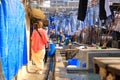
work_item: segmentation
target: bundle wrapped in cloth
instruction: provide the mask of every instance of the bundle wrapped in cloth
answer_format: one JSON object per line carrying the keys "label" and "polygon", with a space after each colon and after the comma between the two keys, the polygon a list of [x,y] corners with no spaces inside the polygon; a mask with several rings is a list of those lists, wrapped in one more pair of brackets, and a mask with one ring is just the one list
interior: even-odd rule
{"label": "bundle wrapped in cloth", "polygon": [[44,11],[40,10],[41,9],[31,8],[29,12],[30,12],[30,18],[31,18],[33,22],[35,22],[39,20],[41,20],[43,23],[45,28],[46,27],[48,26],[48,21],[46,15],[45,16]]}
{"label": "bundle wrapped in cloth", "polygon": [[44,20],[46,17],[44,13],[45,12],[39,9],[33,8],[31,8],[31,15],[34,19],[35,18],[39,19]]}

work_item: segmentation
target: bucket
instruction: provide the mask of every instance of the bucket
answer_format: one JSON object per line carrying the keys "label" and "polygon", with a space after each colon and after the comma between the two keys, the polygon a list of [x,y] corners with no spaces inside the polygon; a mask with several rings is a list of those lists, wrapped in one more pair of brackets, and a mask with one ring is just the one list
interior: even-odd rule
{"label": "bucket", "polygon": [[55,53],[56,50],[55,45],[56,44],[52,43],[50,45],[50,51],[48,52],[48,56],[51,57],[53,57]]}
{"label": "bucket", "polygon": [[86,68],[86,62],[84,60],[82,63],[82,68]]}

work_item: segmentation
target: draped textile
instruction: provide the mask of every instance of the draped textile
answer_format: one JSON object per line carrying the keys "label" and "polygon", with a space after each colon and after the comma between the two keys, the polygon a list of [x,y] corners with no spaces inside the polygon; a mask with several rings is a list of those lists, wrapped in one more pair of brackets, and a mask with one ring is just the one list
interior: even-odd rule
{"label": "draped textile", "polygon": [[78,13],[78,20],[84,21],[86,14],[87,8],[88,0],[79,0],[79,4]]}
{"label": "draped textile", "polygon": [[[26,47],[26,40],[25,42],[26,38],[25,36],[26,34],[25,29],[26,31],[25,22],[25,13],[23,4],[17,0],[1,0],[0,11],[0,54],[2,55],[0,55],[2,63],[2,69],[5,79],[6,80],[12,80],[15,75],[17,75],[18,72],[20,68],[22,68],[24,61],[23,59],[26,59],[27,62],[27,58],[28,57],[24,58],[24,55],[27,55],[26,49],[25,45]],[[27,64],[27,63],[28,62],[24,63]]]}

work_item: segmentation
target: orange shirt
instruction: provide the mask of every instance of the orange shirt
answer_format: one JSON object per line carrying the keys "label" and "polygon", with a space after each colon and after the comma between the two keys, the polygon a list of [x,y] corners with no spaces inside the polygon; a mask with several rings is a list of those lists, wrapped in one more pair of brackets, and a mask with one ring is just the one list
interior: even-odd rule
{"label": "orange shirt", "polygon": [[[38,29],[39,33],[35,30],[34,29],[31,37],[32,43],[31,47],[34,52],[36,52],[45,48],[46,43],[47,45],[48,37],[46,31],[43,29],[39,29],[39,31]],[[39,34],[40,32],[41,36]]]}

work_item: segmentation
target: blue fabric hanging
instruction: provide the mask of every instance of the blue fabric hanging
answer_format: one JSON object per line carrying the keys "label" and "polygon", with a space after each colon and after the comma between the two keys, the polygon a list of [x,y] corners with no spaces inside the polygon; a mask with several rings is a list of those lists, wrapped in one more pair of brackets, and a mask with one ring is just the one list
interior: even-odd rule
{"label": "blue fabric hanging", "polygon": [[90,27],[94,25],[93,22],[93,8],[91,7],[92,8],[88,8],[86,18],[87,16],[87,21],[86,22],[88,23],[88,27],[89,25]]}
{"label": "blue fabric hanging", "polygon": [[28,63],[27,52],[27,41],[26,37],[27,39],[26,32],[26,28],[24,28],[24,42],[23,55],[23,65],[26,65]]}
{"label": "blue fabric hanging", "polygon": [[26,28],[25,25],[25,13],[23,4],[17,0],[1,0],[0,11],[1,12],[0,17],[0,50],[2,65],[3,72],[4,74],[5,80],[12,80],[15,75],[17,75],[19,69],[22,67],[23,63],[23,59],[25,59],[25,53],[27,56],[27,52],[25,52],[25,49],[27,49],[23,46],[27,45],[23,42],[25,42],[25,37],[24,35],[26,34],[24,29]]}

